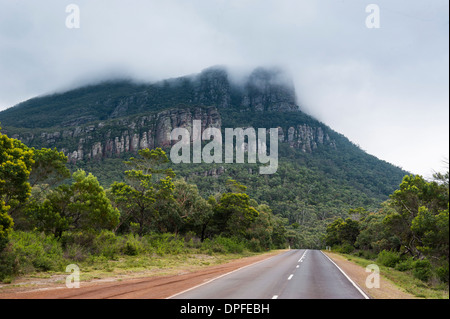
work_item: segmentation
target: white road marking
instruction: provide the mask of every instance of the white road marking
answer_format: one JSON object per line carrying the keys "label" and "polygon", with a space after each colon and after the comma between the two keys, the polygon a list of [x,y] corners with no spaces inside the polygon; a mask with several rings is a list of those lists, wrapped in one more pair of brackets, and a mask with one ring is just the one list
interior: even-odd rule
{"label": "white road marking", "polygon": [[293,276],[293,274],[291,274],[288,278],[288,280],[291,280]]}
{"label": "white road marking", "polygon": [[275,295],[271,298],[273,299],[277,299],[278,297],[278,295]]}
{"label": "white road marking", "polygon": [[299,268],[299,265],[296,265],[296,268]]}
{"label": "white road marking", "polygon": [[363,292],[359,287],[338,265],[329,257],[324,253],[321,251],[322,254],[339,269],[342,273],[352,284],[361,294],[365,299],[370,299],[368,295]]}
{"label": "white road marking", "polygon": [[305,251],[298,261],[299,262],[303,262],[304,257],[305,259],[306,254],[308,251],[309,250],[305,250]]}

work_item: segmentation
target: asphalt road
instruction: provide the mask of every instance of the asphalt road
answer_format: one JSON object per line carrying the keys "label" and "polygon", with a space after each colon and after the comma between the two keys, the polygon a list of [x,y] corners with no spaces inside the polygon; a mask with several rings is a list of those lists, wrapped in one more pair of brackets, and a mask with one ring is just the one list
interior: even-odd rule
{"label": "asphalt road", "polygon": [[324,254],[317,250],[291,250],[284,253],[218,277],[208,282],[171,297],[179,299],[365,299],[369,298]]}

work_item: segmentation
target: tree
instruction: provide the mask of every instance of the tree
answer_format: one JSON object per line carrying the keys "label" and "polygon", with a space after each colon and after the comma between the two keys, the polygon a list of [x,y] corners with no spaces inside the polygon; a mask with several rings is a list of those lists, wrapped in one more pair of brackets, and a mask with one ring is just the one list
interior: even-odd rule
{"label": "tree", "polygon": [[185,232],[192,231],[203,241],[206,237],[207,227],[212,218],[213,212],[211,203],[200,195],[196,185],[187,183],[184,179],[179,179],[174,182],[174,190],[173,194],[175,207],[171,213],[169,219],[174,228],[172,231],[176,233],[180,230]]}
{"label": "tree", "polygon": [[348,244],[354,246],[356,240],[359,234],[359,222],[356,221],[349,218],[345,220],[339,218],[327,226],[326,233],[326,244],[331,246],[336,245]]}
{"label": "tree", "polygon": [[14,209],[18,204],[25,201],[30,196],[31,187],[28,181],[32,166],[34,164],[33,155],[33,150],[30,149],[19,140],[10,138],[5,135],[0,133],[0,201],[2,204],[4,212],[8,206],[8,210]]}
{"label": "tree", "polygon": [[66,167],[67,159],[63,152],[60,152],[55,149],[45,149],[47,148],[38,149],[32,148],[34,162],[31,167],[31,171],[29,177],[29,181],[31,188],[31,196],[27,201],[23,201],[15,207],[11,214],[15,222],[16,228],[23,229],[29,227],[30,222],[25,215],[25,210],[29,209],[32,205],[36,209],[36,204],[42,202],[48,192],[58,183],[72,176],[68,168]]}
{"label": "tree", "polygon": [[226,183],[226,186],[229,191],[229,192],[234,193],[245,193],[245,192],[247,188],[245,185],[243,185],[235,180],[231,179],[228,179]]}
{"label": "tree", "polygon": [[391,206],[394,208],[395,212],[386,216],[384,222],[391,232],[399,238],[405,250],[415,257],[424,258],[422,251],[418,248],[423,246],[424,236],[430,237],[425,230],[432,228],[434,217],[442,213],[445,219],[445,211],[448,210],[449,195],[448,188],[445,184],[438,184],[436,181],[428,182],[421,176],[417,175],[406,175],[398,188],[391,196]]}
{"label": "tree", "polygon": [[10,207],[5,205],[4,201],[0,201],[0,253],[8,241],[9,234],[11,233],[14,224],[13,219],[9,216],[8,212],[9,208]]}
{"label": "tree", "polygon": [[118,223],[119,218],[119,214],[118,210],[113,208],[103,188],[99,183],[96,177],[89,173],[88,175],[82,170],[77,170],[72,176],[74,182],[71,186],[71,191],[73,192],[73,196],[70,207],[71,213],[73,217],[75,228],[100,230],[101,229],[114,229]]}
{"label": "tree", "polygon": [[269,249],[272,247],[273,243],[272,239],[274,222],[272,212],[269,206],[265,204],[262,204],[257,206],[258,215],[250,225],[246,233],[246,237],[254,247],[251,249],[255,251],[265,249]]}
{"label": "tree", "polygon": [[220,198],[217,205],[214,209],[214,217],[218,232],[230,237],[234,235],[241,237],[245,237],[246,230],[259,215],[258,211],[254,207],[250,206],[250,199],[247,194],[239,193],[224,193]]}
{"label": "tree", "polygon": [[419,243],[416,248],[425,255],[437,258],[444,256],[448,261],[449,253],[449,213],[448,209],[441,212],[435,215],[430,212],[425,206],[421,206],[417,215],[412,221],[411,226],[411,231],[414,232],[419,239]]}
{"label": "tree", "polygon": [[397,236],[393,235],[386,227],[383,221],[387,214],[391,214],[393,210],[387,203],[382,203],[383,207],[378,212],[365,214],[363,218],[360,221],[360,231],[355,246],[361,249],[371,251],[377,254],[384,250],[388,251],[393,250],[398,250],[400,243]]}
{"label": "tree", "polygon": [[14,224],[10,214],[19,204],[27,200],[30,195],[31,188],[28,179],[32,166],[34,162],[33,157],[33,151],[18,140],[10,138],[0,132],[0,250],[4,246],[6,242]]}
{"label": "tree", "polygon": [[70,171],[66,168],[67,158],[63,152],[59,152],[56,148],[54,149],[46,149],[48,148],[37,149],[33,148],[33,158],[34,162],[32,166],[31,171],[29,178],[29,181],[32,187],[41,184],[45,184],[50,187],[67,178],[70,178]]}
{"label": "tree", "polygon": [[127,182],[114,182],[111,186],[110,195],[115,204],[122,212],[119,226],[128,227],[130,223],[138,224],[139,229],[138,232],[141,235],[145,232],[150,230],[152,223],[156,223],[160,213],[171,205],[173,198],[172,192],[174,187],[172,179],[175,175],[172,169],[163,168],[162,166],[169,162],[167,155],[160,147],[153,150],[145,149],[139,151],[140,158],[131,158],[125,163],[133,168],[125,171]]}
{"label": "tree", "polygon": [[34,221],[34,227],[42,231],[53,233],[57,237],[61,237],[63,231],[77,229],[88,230],[113,229],[117,226],[119,219],[119,211],[112,206],[104,190],[100,185],[96,177],[89,173],[88,175],[82,170],[78,170],[71,175],[74,180],[71,185],[64,184],[49,192],[46,196],[44,201],[40,202],[34,199],[27,205],[26,212],[27,216]]}

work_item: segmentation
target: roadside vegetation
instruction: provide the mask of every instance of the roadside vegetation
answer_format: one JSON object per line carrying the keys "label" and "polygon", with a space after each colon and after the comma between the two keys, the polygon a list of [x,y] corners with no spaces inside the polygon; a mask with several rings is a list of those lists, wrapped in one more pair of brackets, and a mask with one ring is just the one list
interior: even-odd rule
{"label": "roadside vegetation", "polygon": [[125,181],[115,181],[107,190],[102,187],[95,176],[80,169],[72,173],[66,168],[67,156],[55,149],[39,149],[29,148],[21,142],[0,133],[0,281],[11,282],[18,276],[39,272],[63,272],[66,266],[73,263],[96,267],[109,267],[123,260],[146,260],[152,264],[166,260],[162,256],[192,255],[199,254],[208,256],[229,254],[242,256],[287,247],[289,240],[286,220],[274,215],[267,204],[260,204],[246,193],[246,187],[232,179],[226,181],[222,191],[205,198],[201,196],[196,186],[176,177],[175,172],[169,167],[167,155],[161,148],[140,150],[138,156],[126,162]]}
{"label": "roadside vegetation", "polygon": [[333,251],[345,254],[350,259],[356,261],[364,266],[368,263],[374,263],[381,267],[384,275],[411,293],[419,297],[430,298],[448,298],[449,294],[449,173],[444,174],[436,173],[433,181],[428,181],[417,175],[406,175],[399,187],[382,206],[377,212],[368,212],[363,208],[351,209],[347,219],[339,218],[328,224],[326,231],[325,242]]}
{"label": "roadside vegetation", "polygon": [[206,266],[222,263],[232,259],[245,257],[260,253],[254,252],[247,242],[234,238],[229,238],[218,236],[211,240],[207,239],[202,242],[192,235],[180,236],[168,233],[162,234],[154,233],[141,236],[136,234],[117,235],[111,231],[105,230],[99,232],[65,232],[61,239],[57,239],[54,235],[36,231],[25,232],[20,230],[12,232],[8,246],[1,255],[0,270],[3,283],[14,283],[15,276],[22,276],[30,278],[46,278],[58,274],[67,276],[65,270],[68,265],[74,264],[79,267],[82,281],[102,278],[141,275],[169,274],[178,271],[191,271]]}

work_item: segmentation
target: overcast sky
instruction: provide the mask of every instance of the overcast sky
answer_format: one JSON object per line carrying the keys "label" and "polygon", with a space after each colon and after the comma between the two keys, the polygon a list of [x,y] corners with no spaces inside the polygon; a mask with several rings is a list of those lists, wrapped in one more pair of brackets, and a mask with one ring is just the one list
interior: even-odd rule
{"label": "overcast sky", "polygon": [[[0,111],[29,98],[109,78],[127,76],[139,80],[150,81],[196,73],[209,66],[220,65],[248,69],[258,66],[280,66],[286,68],[294,78],[299,104],[302,109],[344,135],[369,153],[412,172],[429,177],[433,171],[445,171],[444,161],[449,155],[449,0],[443,0],[163,0],[74,0],[70,1],[58,0],[0,0]],[[66,7],[75,3],[80,9],[80,28],[68,29]],[[370,3],[379,7],[379,28],[367,28],[366,18],[374,12],[365,11]]]}

